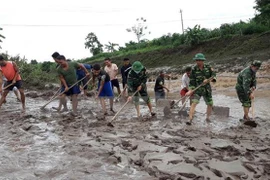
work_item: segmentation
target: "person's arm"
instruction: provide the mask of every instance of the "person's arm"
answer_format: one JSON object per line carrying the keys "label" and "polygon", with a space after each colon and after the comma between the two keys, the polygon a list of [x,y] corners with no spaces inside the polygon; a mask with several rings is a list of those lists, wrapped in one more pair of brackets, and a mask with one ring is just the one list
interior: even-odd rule
{"label": "person's arm", "polygon": [[3,84],[3,74],[1,68],[0,70],[0,93],[2,93],[3,89],[2,90]]}
{"label": "person's arm", "polygon": [[246,96],[250,96],[250,95],[252,91],[250,87],[250,86],[252,82],[252,77],[250,73],[246,72],[244,73],[243,74],[243,82],[242,86],[244,91],[244,93]]}
{"label": "person's arm", "polygon": [[80,68],[84,71],[86,76],[90,76],[90,74],[83,64],[79,64],[79,68]]}
{"label": "person's arm", "polygon": [[59,78],[62,84],[65,88],[65,92],[68,91],[68,86],[63,76],[63,74],[62,76],[60,73]]}
{"label": "person's arm", "polygon": [[15,75],[12,81],[13,84],[17,83],[16,82],[16,80],[19,74],[19,69],[16,63],[14,62],[12,62],[15,72]]}
{"label": "person's arm", "polygon": [[133,88],[133,78],[134,78],[132,74],[132,71],[130,71],[127,78],[127,82],[128,96],[130,96],[135,92]]}
{"label": "person's arm", "polygon": [[143,69],[142,72],[142,74],[140,78],[141,84],[141,85],[137,87],[137,90],[140,90],[144,87],[146,87],[147,79],[148,77],[146,73],[146,69]]}
{"label": "person's arm", "polygon": [[213,77],[214,78],[210,81],[212,82],[216,82],[216,73],[212,67],[210,65],[210,69],[211,77],[209,78]]}

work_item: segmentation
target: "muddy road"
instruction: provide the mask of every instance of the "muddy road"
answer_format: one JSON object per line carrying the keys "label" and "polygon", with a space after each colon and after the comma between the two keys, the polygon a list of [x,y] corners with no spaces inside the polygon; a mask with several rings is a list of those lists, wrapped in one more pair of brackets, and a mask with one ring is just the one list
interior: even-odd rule
{"label": "muddy road", "polygon": [[[28,96],[26,100],[27,107],[25,115],[20,113],[21,105],[12,93],[8,94],[7,102],[0,111],[1,124],[0,129],[0,179],[52,179],[56,180],[69,179],[95,179],[100,180],[121,179],[125,180],[132,179],[140,180],[163,179],[195,179],[199,180],[208,179],[270,179],[270,97],[269,93],[256,98],[255,105],[255,120],[259,123],[256,128],[243,125],[239,120],[243,116],[241,104],[235,96],[227,96],[228,92],[220,95],[220,91],[214,91],[214,104],[230,108],[230,117],[221,117],[217,115],[212,115],[210,124],[205,122],[205,105],[202,99],[197,108],[193,126],[186,126],[187,118],[176,115],[165,117],[161,108],[154,107],[157,113],[157,118],[151,118],[147,111],[147,106],[140,106],[144,115],[144,120],[137,120],[135,110],[132,104],[128,105],[113,123],[116,127],[112,128],[106,125],[114,114],[109,114],[105,120],[100,120],[101,110],[99,103],[90,97],[80,99],[78,108],[80,113],[78,117],[71,116],[69,112],[59,113],[51,108],[58,105],[58,101],[54,101],[46,106],[44,110],[39,109],[50,99],[50,96],[32,98]],[[115,110],[121,109],[121,102],[116,102]],[[172,93],[171,97],[176,97],[178,93]],[[69,110],[71,106],[69,101]]]}

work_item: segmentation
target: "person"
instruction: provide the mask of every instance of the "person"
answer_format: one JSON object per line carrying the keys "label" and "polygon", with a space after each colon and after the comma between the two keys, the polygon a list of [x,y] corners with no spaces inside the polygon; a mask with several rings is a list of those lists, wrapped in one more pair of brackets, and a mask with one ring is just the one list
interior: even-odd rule
{"label": "person", "polygon": [[[182,77],[181,82],[182,82],[181,84],[181,88],[180,93],[182,100],[182,105],[186,106],[184,105],[186,104],[184,104],[186,100],[186,94],[189,90],[189,86],[190,78],[189,78],[191,73],[191,69],[193,69],[189,66],[185,68],[185,72]],[[191,105],[191,100],[190,103]]]}
{"label": "person", "polygon": [[98,90],[97,88],[98,93],[97,93],[95,98],[98,99],[99,97],[103,112],[104,115],[108,115],[106,108],[105,97],[109,98],[110,104],[110,110],[112,113],[116,113],[115,112],[113,109],[113,100],[114,96],[112,87],[110,79],[110,76],[103,70],[101,70],[101,68],[100,64],[94,64],[92,68],[93,80],[93,84],[95,84],[95,81],[97,78],[98,82]]}
{"label": "person", "polygon": [[[65,110],[67,110],[67,105],[66,96],[71,96],[72,102],[72,110],[71,114],[74,116],[77,116],[77,109],[78,103],[77,96],[80,92],[80,90],[78,84],[74,85],[77,81],[76,70],[80,68],[83,69],[86,75],[86,76],[90,76],[89,72],[87,70],[82,64],[75,62],[67,62],[67,61],[65,57],[66,56],[60,55],[55,59],[57,59],[59,63],[59,67],[57,70],[58,75],[62,85],[61,92],[65,92],[66,93],[62,94],[60,98],[61,104],[63,104]],[[75,85],[72,87],[70,86]]]}
{"label": "person", "polygon": [[155,101],[157,104],[158,99],[165,99],[165,93],[164,89],[166,89],[168,93],[169,91],[169,89],[165,86],[164,85],[164,79],[165,75],[166,75],[164,71],[160,71],[159,75],[156,79],[154,88],[155,96]]}
{"label": "person", "polygon": [[[192,67],[190,78],[189,90],[186,94],[186,96],[188,96],[192,95],[191,100],[192,102],[189,113],[189,121],[191,121],[186,123],[190,125],[193,119],[193,118],[195,111],[196,106],[199,102],[199,101],[202,95],[207,106],[206,115],[206,121],[209,122],[210,120],[210,116],[212,111],[213,105],[212,92],[211,88],[210,81],[215,82],[216,82],[216,74],[213,69],[210,65],[203,63],[206,59],[203,53],[197,53],[193,59],[194,60],[196,61],[196,65]],[[193,91],[195,88],[199,86],[199,85],[203,85],[200,87],[195,91]]]}
{"label": "person", "polygon": [[131,69],[131,65],[132,66],[130,62],[129,58],[124,58],[123,61],[123,66],[121,68],[122,82],[124,94],[125,96],[127,91],[126,88],[127,90],[127,80],[128,74]]}
{"label": "person", "polygon": [[[151,115],[154,116],[157,114],[152,110],[152,106],[149,95],[148,96],[146,83],[147,81],[146,68],[144,67],[140,61],[135,61],[132,65],[132,67],[128,75],[127,83],[128,89],[128,96],[129,94],[127,101],[129,101],[133,100],[137,112],[137,116],[140,120],[141,116],[139,105],[139,95],[140,95],[142,99],[146,102]],[[134,94],[137,90],[139,91],[134,95],[134,96],[132,99],[132,94]]]}
{"label": "person", "polygon": [[0,94],[3,90],[2,86],[3,84],[3,75],[7,80],[7,81],[5,85],[6,88],[3,93],[0,100],[0,109],[4,102],[9,91],[13,90],[14,87],[17,87],[20,93],[21,100],[22,106],[22,111],[25,112],[25,97],[24,90],[22,86],[22,79],[19,73],[19,69],[16,63],[14,62],[4,60],[4,58],[1,54],[0,56]]}
{"label": "person", "polygon": [[260,62],[262,61],[254,60],[251,64],[251,65],[242,70],[238,75],[237,80],[236,86],[235,86],[238,98],[242,104],[244,113],[244,115],[243,119],[246,120],[250,120],[250,118],[248,114],[251,106],[251,102],[253,98],[254,100],[254,94],[253,92],[256,88],[256,83],[257,85],[256,78],[256,73],[259,69],[262,63]]}
{"label": "person", "polygon": [[[51,56],[56,63],[56,69],[58,69],[60,65],[60,61],[56,58],[61,55],[57,52],[54,52]],[[51,107],[54,109],[58,111],[61,111],[63,105],[61,100],[60,99],[58,107]],[[68,111],[67,107],[64,107],[63,111]],[[62,86],[61,80],[60,83],[60,90]]]}
{"label": "person", "polygon": [[[83,79],[83,80],[79,82],[79,87],[81,84],[83,88],[83,92],[86,97],[87,93],[87,86],[86,84],[89,80],[89,78],[87,78]],[[84,71],[82,71],[84,70],[80,68],[76,70],[77,78],[78,81],[85,77],[86,75]],[[82,64],[88,71],[92,69],[91,68],[92,66],[88,64]]]}
{"label": "person", "polygon": [[104,60],[105,66],[104,70],[107,72],[110,77],[111,84],[112,86],[112,90],[115,86],[117,88],[118,94],[121,94],[120,86],[117,78],[118,70],[118,68],[116,64],[111,62],[111,59],[109,58],[105,58]]}

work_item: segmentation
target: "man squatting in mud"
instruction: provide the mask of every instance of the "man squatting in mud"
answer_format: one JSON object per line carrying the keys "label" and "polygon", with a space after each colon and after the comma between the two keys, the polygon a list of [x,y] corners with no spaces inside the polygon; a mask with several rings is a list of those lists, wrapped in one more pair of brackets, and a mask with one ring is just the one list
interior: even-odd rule
{"label": "man squatting in mud", "polygon": [[2,87],[3,81],[3,77],[4,75],[7,80],[5,87],[10,86],[6,89],[5,89],[1,97],[0,102],[0,108],[5,100],[8,93],[15,87],[19,90],[21,99],[22,106],[22,110],[24,113],[25,109],[25,96],[24,91],[22,85],[22,81],[21,77],[19,73],[19,69],[15,62],[5,61],[3,56],[0,55],[0,92],[1,94],[3,90]]}
{"label": "man squatting in mud", "polygon": [[[190,75],[190,79],[189,90],[186,94],[186,96],[191,96],[192,103],[190,108],[189,117],[190,122],[186,123],[189,125],[191,124],[195,111],[196,106],[199,102],[199,101],[202,95],[207,106],[206,117],[206,121],[210,121],[210,116],[212,111],[213,105],[212,92],[210,82],[210,78],[212,78],[211,82],[216,82],[216,74],[213,70],[213,68],[209,65],[204,63],[205,59],[206,60],[205,56],[201,53],[197,53],[193,59],[194,60],[196,61],[196,65],[192,67],[192,70]],[[194,92],[193,90],[201,84],[204,84]]]}
{"label": "man squatting in mud", "polygon": [[244,115],[243,119],[246,120],[250,120],[249,115],[248,117],[249,110],[251,106],[251,100],[254,99],[254,94],[253,92],[256,88],[256,73],[259,69],[262,63],[260,62],[262,61],[254,60],[249,67],[247,67],[240,72],[237,78],[237,83],[235,87],[239,99],[242,104],[244,113]]}
{"label": "man squatting in mud", "polygon": [[65,110],[66,108],[67,110],[67,105],[66,96],[71,96],[72,102],[72,115],[77,116],[77,107],[78,103],[77,96],[80,92],[80,88],[79,88],[78,84],[77,84],[72,87],[69,86],[71,86],[77,82],[76,69],[80,69],[79,68],[83,69],[87,77],[91,76],[90,75],[86,68],[81,64],[80,63],[69,61],[71,62],[67,62],[66,58],[62,55],[60,55],[56,58],[58,61],[60,66],[59,67],[57,70],[58,75],[62,85],[61,92],[65,92],[60,98],[61,104],[63,104]]}
{"label": "man squatting in mud", "polygon": [[134,96],[133,98],[135,106],[137,113],[137,117],[140,118],[141,118],[140,110],[139,105],[139,94],[146,103],[152,116],[154,116],[157,114],[152,111],[152,106],[149,95],[148,96],[146,84],[147,80],[146,69],[139,61],[135,61],[132,65],[132,67],[128,75],[127,83],[128,89],[128,96],[129,94],[127,101],[131,101],[132,99],[132,94],[134,94],[138,89],[138,91]]}

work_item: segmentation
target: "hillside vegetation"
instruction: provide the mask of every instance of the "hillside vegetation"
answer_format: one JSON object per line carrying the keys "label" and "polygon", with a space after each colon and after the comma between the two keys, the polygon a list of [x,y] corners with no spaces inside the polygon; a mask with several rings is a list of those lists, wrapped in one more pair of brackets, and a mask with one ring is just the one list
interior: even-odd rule
{"label": "hillside vegetation", "polygon": [[[218,38],[203,42],[197,45],[191,47],[189,46],[181,46],[169,48],[165,48],[161,49],[144,52],[139,52],[135,54],[132,53],[118,56],[109,56],[115,64],[121,65],[123,58],[128,57],[133,62],[137,60],[141,61],[147,68],[156,68],[165,66],[172,67],[181,67],[187,64],[193,63],[192,59],[195,54],[199,52],[204,53],[209,63],[212,63],[222,65],[227,65],[224,67],[230,68],[236,65],[244,65],[255,59],[258,59],[263,61],[270,59],[270,31],[260,34],[256,34],[243,36],[239,35],[222,38]],[[103,63],[103,57],[99,57],[90,61],[87,59],[81,62],[86,62],[91,64],[96,63]]]}

